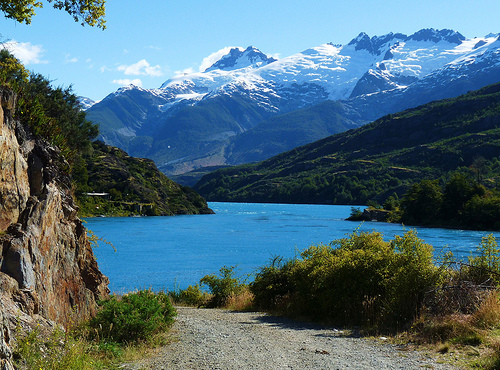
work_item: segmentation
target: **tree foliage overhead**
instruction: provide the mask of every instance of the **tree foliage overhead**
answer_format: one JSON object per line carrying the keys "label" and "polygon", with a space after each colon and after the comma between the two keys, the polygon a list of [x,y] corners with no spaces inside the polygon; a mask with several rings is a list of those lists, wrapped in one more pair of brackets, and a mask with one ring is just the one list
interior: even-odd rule
{"label": "tree foliage overhead", "polygon": [[[98,28],[105,29],[105,0],[46,0],[46,2],[51,3],[55,9],[63,10],[72,16],[75,21],[84,25],[97,26]],[[13,19],[21,23],[30,24],[33,16],[36,15],[35,9],[44,7],[42,1],[32,0],[0,0],[0,10],[3,11],[6,18]]]}

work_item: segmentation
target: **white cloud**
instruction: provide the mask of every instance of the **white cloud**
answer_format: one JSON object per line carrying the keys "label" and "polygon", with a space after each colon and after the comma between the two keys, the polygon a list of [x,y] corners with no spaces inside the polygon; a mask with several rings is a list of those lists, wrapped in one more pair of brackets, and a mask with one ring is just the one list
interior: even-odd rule
{"label": "white cloud", "polygon": [[117,69],[119,71],[123,71],[125,75],[137,75],[160,76],[164,75],[161,69],[160,65],[152,66],[144,59],[136,63],[131,65],[120,65]]}
{"label": "white cloud", "polygon": [[87,58],[85,61],[87,65],[88,70],[89,69],[93,69],[95,65],[95,64],[92,60],[91,58]]}
{"label": "white cloud", "polygon": [[67,63],[74,63],[78,62],[79,59],[75,57],[71,58],[71,55],[69,53],[65,53],[65,57],[64,62]]}
{"label": "white cloud", "polygon": [[151,45],[149,45],[144,48],[146,48],[159,51],[163,49],[162,48],[157,46]]}
{"label": "white cloud", "polygon": [[199,68],[199,72],[203,72],[210,67],[223,56],[229,53],[229,52],[233,47],[225,47],[203,59]]}
{"label": "white cloud", "polygon": [[119,79],[117,80],[113,80],[112,83],[117,84],[123,86],[133,85],[137,86],[142,87],[142,81],[139,79],[132,79],[134,80],[128,79]]}
{"label": "white cloud", "polygon": [[28,42],[18,42],[13,40],[5,43],[1,46],[6,49],[22,62],[24,65],[33,64],[45,64],[49,62],[41,59],[45,51],[41,45],[33,45]]}

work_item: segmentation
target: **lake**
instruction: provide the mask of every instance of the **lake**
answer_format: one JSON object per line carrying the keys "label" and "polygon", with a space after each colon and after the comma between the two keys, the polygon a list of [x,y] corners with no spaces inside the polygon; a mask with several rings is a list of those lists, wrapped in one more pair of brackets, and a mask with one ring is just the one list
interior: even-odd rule
{"label": "lake", "polygon": [[[102,242],[94,249],[100,268],[110,279],[111,292],[122,293],[136,289],[151,288],[155,290],[183,288],[196,283],[205,275],[218,272],[222,266],[237,266],[235,270],[238,276],[249,277],[259,267],[267,264],[274,256],[293,257],[309,246],[329,242],[346,236],[358,228],[362,231],[381,231],[386,241],[412,228],[394,224],[371,222],[363,223],[346,221],[352,206],[233,203],[212,203],[208,206],[215,211],[216,215],[189,215],[162,217],[86,218],[86,226],[98,236],[112,243],[116,250]],[[461,258],[465,258],[471,254],[484,236],[491,232],[417,227],[418,236],[426,242],[434,246],[436,254],[448,249]],[[500,238],[500,233],[494,233],[495,237]]]}

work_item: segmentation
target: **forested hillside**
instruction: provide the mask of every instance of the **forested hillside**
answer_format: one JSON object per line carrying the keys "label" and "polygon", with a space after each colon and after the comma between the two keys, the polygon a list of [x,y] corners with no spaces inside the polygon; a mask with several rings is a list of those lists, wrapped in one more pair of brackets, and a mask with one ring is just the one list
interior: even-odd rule
{"label": "forested hillside", "polygon": [[437,101],[382,118],[370,124],[300,147],[259,163],[222,169],[206,175],[196,184],[195,189],[211,201],[272,202],[342,204],[365,204],[370,200],[382,202],[393,194],[402,196],[412,184],[424,179],[448,178],[452,172],[459,170],[472,173],[481,183],[491,187],[496,186],[500,173],[500,84],[495,84],[456,98]]}
{"label": "forested hillside", "polygon": [[152,160],[147,159],[130,157],[127,153],[120,149],[106,145],[99,141],[95,141],[91,153],[84,156],[80,166],[75,168],[73,175],[76,185],[76,192],[81,210],[84,216],[101,215],[149,215],[206,214],[214,213],[208,207],[206,201],[191,188],[179,185],[160,172]]}

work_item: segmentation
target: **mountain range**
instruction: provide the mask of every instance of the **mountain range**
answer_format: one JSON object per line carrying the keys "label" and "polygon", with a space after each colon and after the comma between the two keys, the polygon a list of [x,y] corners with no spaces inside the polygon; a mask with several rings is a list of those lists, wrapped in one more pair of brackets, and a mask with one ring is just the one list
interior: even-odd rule
{"label": "mountain range", "polygon": [[213,166],[234,165],[263,160],[277,154],[331,135],[364,125],[381,117],[439,99],[454,97],[500,80],[500,42],[498,33],[483,37],[467,38],[453,30],[423,29],[409,36],[399,33],[370,37],[363,32],[346,45],[324,44],[282,59],[277,60],[252,47],[234,48],[204,71],[177,75],[166,81],[157,89],[143,89],[132,85],[120,89],[88,108],[87,117],[100,125],[101,139],[107,143],[124,149],[131,155],[153,159],[160,170],[168,175],[177,175],[196,170],[199,176]]}

